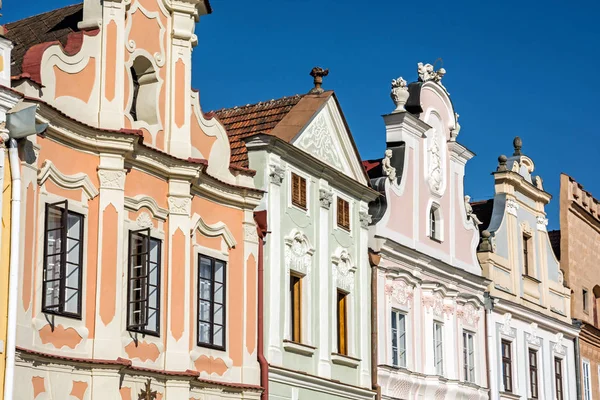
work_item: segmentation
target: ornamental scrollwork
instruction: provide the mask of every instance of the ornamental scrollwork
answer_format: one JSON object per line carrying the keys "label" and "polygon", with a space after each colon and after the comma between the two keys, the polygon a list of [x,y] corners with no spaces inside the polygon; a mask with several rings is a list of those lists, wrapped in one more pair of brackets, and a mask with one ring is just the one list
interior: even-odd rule
{"label": "ornamental scrollwork", "polygon": [[310,273],[312,261],[312,255],[314,251],[307,237],[301,232],[295,229],[284,239],[285,245],[285,249],[284,253],[286,270],[289,274],[290,269],[308,276],[310,276]]}
{"label": "ornamental scrollwork", "polygon": [[118,189],[124,189],[125,177],[125,172],[121,170],[110,170],[102,169],[98,171],[98,174],[101,188]]}
{"label": "ornamental scrollwork", "polygon": [[179,197],[174,197],[172,196],[168,198],[169,210],[169,214],[184,215],[189,215],[191,202],[189,198]]}
{"label": "ornamental scrollwork", "polygon": [[349,254],[346,249],[339,250],[332,256],[333,272],[333,280],[335,283],[337,288],[344,290],[350,293],[354,291],[354,285],[356,268],[353,264]]}

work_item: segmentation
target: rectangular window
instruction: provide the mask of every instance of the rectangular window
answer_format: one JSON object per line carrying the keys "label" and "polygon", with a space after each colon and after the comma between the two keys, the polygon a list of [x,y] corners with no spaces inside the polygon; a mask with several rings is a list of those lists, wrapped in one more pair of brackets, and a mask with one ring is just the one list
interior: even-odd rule
{"label": "rectangular window", "polygon": [[529,369],[529,378],[530,398],[534,399],[538,399],[538,362],[537,351],[532,349],[528,349]]}
{"label": "rectangular window", "polygon": [[307,203],[306,192],[306,179],[292,172],[292,204],[306,210]]}
{"label": "rectangular window", "polygon": [[504,391],[507,392],[513,392],[512,383],[512,343],[506,340],[502,340],[501,344],[502,364],[502,375]]}
{"label": "rectangular window", "polygon": [[405,315],[395,310],[392,310],[391,317],[392,354],[392,365],[399,367],[406,367],[406,326]]}
{"label": "rectangular window", "polygon": [[348,295],[342,291],[338,291],[337,296],[337,330],[338,354],[348,355],[347,332],[347,301]]}
{"label": "rectangular window", "polygon": [[584,359],[583,363],[583,376],[584,396],[584,400],[592,400],[591,376],[591,374],[590,362]]}
{"label": "rectangular window", "polygon": [[290,275],[290,284],[291,314],[291,340],[300,344],[301,340],[301,321],[302,287],[302,278],[296,275]]}
{"label": "rectangular window", "polygon": [[129,265],[128,288],[128,311],[127,318],[128,330],[156,336],[160,335],[160,277],[161,241],[150,236],[150,228],[136,231],[129,231],[129,244],[128,261]]}
{"label": "rectangular window", "polygon": [[42,308],[42,312],[77,318],[81,318],[82,288],[83,243],[83,215],[68,210],[68,201],[63,201],[52,204],[46,204],[44,240],[44,250]]}
{"label": "rectangular window", "polygon": [[531,277],[530,272],[530,262],[529,258],[530,248],[530,237],[524,234],[523,237],[523,274]]}
{"label": "rectangular window", "polygon": [[436,227],[437,222],[436,219],[436,211],[434,207],[433,206],[430,210],[429,220],[430,228],[430,238],[437,239],[437,231]]}
{"label": "rectangular window", "polygon": [[210,347],[223,350],[225,349],[225,323],[226,317],[225,312],[226,290],[226,263],[217,259],[203,255],[199,255],[198,264],[198,326],[197,341],[199,346]]}
{"label": "rectangular window", "polygon": [[436,322],[434,322],[434,360],[435,370],[437,375],[443,376],[444,372],[443,363],[443,324]]}
{"label": "rectangular window", "polygon": [[561,359],[557,357],[554,358],[555,376],[556,396],[556,400],[562,400],[564,399],[563,394],[563,378],[562,363],[562,359]]}
{"label": "rectangular window", "polygon": [[474,334],[467,332],[463,332],[463,348],[464,370],[464,377],[465,381],[473,383],[475,382],[475,369],[474,346]]}
{"label": "rectangular window", "polygon": [[337,225],[343,229],[350,230],[350,220],[349,203],[346,201],[338,197],[337,202]]}
{"label": "rectangular window", "polygon": [[586,289],[582,289],[582,297],[583,309],[584,311],[588,311],[588,306],[589,308],[588,301],[588,292]]}

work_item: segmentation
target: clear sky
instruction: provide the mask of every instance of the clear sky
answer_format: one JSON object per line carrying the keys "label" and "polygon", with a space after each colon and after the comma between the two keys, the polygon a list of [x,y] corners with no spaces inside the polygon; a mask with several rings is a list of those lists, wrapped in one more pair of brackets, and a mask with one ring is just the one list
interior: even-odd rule
{"label": "clear sky", "polygon": [[[588,0],[489,1],[471,0],[408,2],[389,0],[366,1],[346,0],[212,0],[213,14],[203,17],[195,30],[200,41],[193,54],[193,86],[199,90],[204,111],[256,102],[306,92],[312,87],[311,68],[316,65],[331,69],[322,86],[335,90],[363,158],[382,157],[385,144],[385,132],[381,115],[394,109],[388,93],[391,79],[402,76],[409,81],[417,80],[416,62],[432,63],[440,57],[447,72],[444,83],[460,116],[461,130],[458,140],[478,155],[467,164],[466,191],[475,200],[493,197],[494,186],[490,173],[496,168],[498,155],[512,153],[512,140],[517,134],[523,139],[523,152],[532,158],[546,188],[554,197],[549,208],[550,228],[558,228],[559,173],[564,172],[572,176],[599,199],[598,162],[600,158],[599,96],[600,34],[600,2]],[[23,2],[10,0],[4,2],[2,22],[7,22],[73,3],[68,0],[42,0]]]}

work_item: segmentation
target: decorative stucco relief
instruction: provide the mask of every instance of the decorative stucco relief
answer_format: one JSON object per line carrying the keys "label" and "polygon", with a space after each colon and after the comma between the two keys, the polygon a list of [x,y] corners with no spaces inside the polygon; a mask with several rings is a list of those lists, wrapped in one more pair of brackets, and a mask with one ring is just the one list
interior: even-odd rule
{"label": "decorative stucco relief", "polygon": [[537,323],[532,322],[530,325],[530,332],[526,334],[526,338],[527,342],[531,345],[538,346],[540,346],[541,342],[541,340],[538,336],[538,327]]}
{"label": "decorative stucco relief", "polygon": [[414,287],[408,284],[402,280],[397,280],[390,283],[385,286],[385,292],[389,300],[393,299],[400,305],[405,305],[410,307],[412,303],[413,298],[414,294]]}
{"label": "decorative stucco relief", "polygon": [[356,268],[353,264],[347,249],[338,248],[332,257],[333,271],[333,280],[335,283],[337,288],[344,290],[348,292],[353,292],[354,286]]}
{"label": "decorative stucco relief", "polygon": [[147,212],[143,212],[137,217],[136,222],[138,227],[143,229],[144,228],[148,228],[153,226],[153,222],[151,217]]}
{"label": "decorative stucco relief", "polygon": [[[165,62],[164,37],[166,30],[161,20],[159,12],[152,12],[145,9],[140,2],[135,2],[128,13],[126,32],[127,41],[125,42],[127,50],[131,53],[140,50],[152,56],[158,67],[164,66]],[[144,38],[138,38],[139,42],[144,41],[143,47],[139,47],[135,40],[137,34],[143,34],[158,39],[158,43],[152,43],[152,41],[142,40]],[[134,25],[140,29],[135,30],[131,30]]]}
{"label": "decorative stucco relief", "polygon": [[368,212],[364,211],[360,211],[359,214],[359,219],[361,227],[361,228],[366,229],[368,228],[370,223],[371,223],[372,219],[371,215]]}
{"label": "decorative stucco relief", "polygon": [[503,322],[500,329],[500,332],[505,335],[510,337],[514,337],[515,333],[512,327],[512,314],[510,313],[505,313],[503,317]]}
{"label": "decorative stucco relief", "polygon": [[301,232],[294,228],[289,235],[284,238],[285,248],[284,254],[286,270],[289,274],[290,269],[291,270],[305,274],[310,281],[310,275],[312,260],[312,256],[314,251],[307,237]]}
{"label": "decorative stucco relief", "polygon": [[330,209],[332,201],[333,201],[333,193],[330,189],[322,188],[320,189],[319,190],[319,199],[321,207],[325,208],[326,209]]}
{"label": "decorative stucco relief", "polygon": [[184,197],[175,197],[171,196],[168,198],[169,212],[171,214],[180,215],[184,215],[188,216],[190,212],[191,202],[190,198]]}
{"label": "decorative stucco relief", "polygon": [[38,174],[38,184],[43,185],[47,179],[51,179],[56,184],[60,187],[68,189],[82,189],[90,200],[97,196],[99,192],[86,174],[82,173],[71,175],[66,175],[59,171],[57,167],[49,160],[45,160]]}
{"label": "decorative stucco relief", "polygon": [[543,216],[537,216],[536,219],[536,226],[538,231],[542,231],[546,232],[547,231],[548,219]]}
{"label": "decorative stucco relief", "polygon": [[565,355],[566,353],[566,348],[563,343],[564,336],[563,333],[557,333],[555,337],[555,343],[553,346],[553,351],[557,354],[561,355]]}
{"label": "decorative stucco relief", "polygon": [[450,311],[445,309],[443,293],[437,292],[433,293],[428,293],[423,295],[422,299],[422,303],[425,308],[433,311],[434,315],[440,317],[446,312],[444,311]]}
{"label": "decorative stucco relief", "polygon": [[343,168],[341,162],[339,155],[339,151],[336,147],[331,133],[328,128],[324,115],[320,114],[315,120],[304,134],[300,142],[299,146],[311,154],[339,169]]}
{"label": "decorative stucco relief", "polygon": [[271,164],[270,167],[270,174],[269,172],[270,183],[277,185],[281,185],[285,176],[285,169],[280,166],[275,164]]}
{"label": "decorative stucco relief", "polygon": [[429,169],[428,182],[431,190],[437,193],[441,191],[442,187],[442,183],[443,175],[442,166],[441,149],[439,143],[439,135],[437,131],[434,131],[428,151],[429,153]]}
{"label": "decorative stucco relief", "polygon": [[518,208],[519,210],[519,205],[516,200],[510,199],[509,198],[506,202],[506,211],[507,213],[516,217],[518,216],[517,214]]}
{"label": "decorative stucco relief", "polygon": [[463,324],[472,327],[477,327],[478,323],[479,323],[480,317],[479,313],[480,309],[471,303],[467,303],[466,305],[462,305],[458,306],[457,311],[457,317],[461,320]]}
{"label": "decorative stucco relief", "polygon": [[114,170],[100,169],[98,173],[101,188],[116,189],[123,190],[125,182],[125,172],[121,170]]}
{"label": "decorative stucco relief", "polygon": [[255,225],[250,223],[246,223],[244,226],[244,240],[252,242],[258,242],[258,234],[257,229]]}

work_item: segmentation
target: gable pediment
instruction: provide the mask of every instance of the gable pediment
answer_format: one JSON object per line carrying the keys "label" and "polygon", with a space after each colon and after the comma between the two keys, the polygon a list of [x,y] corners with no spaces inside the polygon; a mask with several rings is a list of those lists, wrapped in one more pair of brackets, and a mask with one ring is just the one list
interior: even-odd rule
{"label": "gable pediment", "polygon": [[319,111],[317,111],[305,128],[301,130],[292,141],[293,145],[301,149],[333,168],[347,175],[353,179],[366,185],[367,183],[362,167],[361,161],[358,157],[351,138],[350,133],[345,124],[340,110],[335,100],[332,96]]}

